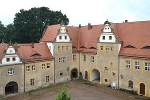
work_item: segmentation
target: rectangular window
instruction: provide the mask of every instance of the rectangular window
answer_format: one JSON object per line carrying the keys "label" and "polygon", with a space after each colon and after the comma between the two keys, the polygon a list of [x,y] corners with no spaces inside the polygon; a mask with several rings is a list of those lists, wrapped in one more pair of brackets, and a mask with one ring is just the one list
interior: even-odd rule
{"label": "rectangular window", "polygon": [[59,62],[62,62],[62,58],[59,58]]}
{"label": "rectangular window", "polygon": [[30,85],[32,85],[33,87],[34,83],[34,79],[30,79]]}
{"label": "rectangular window", "polygon": [[73,55],[73,61],[76,61],[76,55]]}
{"label": "rectangular window", "polygon": [[49,76],[46,76],[46,82],[49,82],[50,80]]}
{"label": "rectangular window", "polygon": [[126,68],[130,68],[130,61],[126,61]]}
{"label": "rectangular window", "polygon": [[105,40],[105,36],[102,36],[102,39]]}
{"label": "rectangular window", "polygon": [[135,62],[135,69],[139,69],[140,65],[139,66],[139,62]]}
{"label": "rectangular window", "polygon": [[100,46],[100,50],[102,51],[103,50],[103,46]]}
{"label": "rectangular window", "polygon": [[47,68],[50,68],[50,63],[47,63]]}
{"label": "rectangular window", "polygon": [[106,45],[106,51],[110,50],[109,49],[108,45],[107,47]]}
{"label": "rectangular window", "polygon": [[65,36],[65,39],[67,39],[67,36]]}
{"label": "rectangular window", "polygon": [[59,36],[59,39],[62,39],[62,36]]}
{"label": "rectangular window", "polygon": [[64,50],[64,46],[62,46],[62,50]]}
{"label": "rectangular window", "polygon": [[66,62],[66,57],[63,57],[63,62]]}
{"label": "rectangular window", "polygon": [[109,36],[109,40],[112,40],[112,36]]}
{"label": "rectangular window", "polygon": [[13,59],[12,57],[12,61],[16,61],[16,60],[15,56]]}
{"label": "rectangular window", "polygon": [[60,46],[58,46],[58,50],[60,50]]}
{"label": "rectangular window", "polygon": [[35,71],[35,65],[32,65],[32,71]]}
{"label": "rectangular window", "polygon": [[9,62],[10,60],[10,58],[6,58],[6,61]]}
{"label": "rectangular window", "polygon": [[84,55],[84,61],[86,61],[86,55]]}
{"label": "rectangular window", "polygon": [[145,63],[145,70],[150,70],[150,63]]}
{"label": "rectangular window", "polygon": [[30,72],[30,66],[26,66],[26,72]]}
{"label": "rectangular window", "polygon": [[110,50],[113,51],[114,51],[114,47],[112,46],[110,46]]}
{"label": "rectangular window", "polygon": [[66,46],[66,50],[68,50],[68,46]]}
{"label": "rectangular window", "polygon": [[94,56],[91,56],[91,61],[94,62]]}
{"label": "rectangular window", "polygon": [[45,64],[42,64],[42,69],[46,68],[45,67]]}

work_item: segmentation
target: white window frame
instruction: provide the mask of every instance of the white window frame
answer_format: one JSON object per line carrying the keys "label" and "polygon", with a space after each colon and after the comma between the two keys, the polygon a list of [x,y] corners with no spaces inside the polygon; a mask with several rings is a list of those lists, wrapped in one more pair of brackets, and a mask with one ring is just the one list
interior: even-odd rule
{"label": "white window frame", "polygon": [[14,57],[13,56],[12,61],[16,61],[16,58]]}
{"label": "white window frame", "polygon": [[35,71],[35,65],[32,65],[32,71]]}
{"label": "white window frame", "polygon": [[140,69],[140,63],[136,61],[135,64],[135,69]]}
{"label": "white window frame", "polygon": [[10,62],[10,58],[6,58],[6,62]]}
{"label": "white window frame", "polygon": [[30,66],[26,66],[26,72],[30,72]]}
{"label": "white window frame", "polygon": [[86,61],[86,55],[84,55],[84,61]]}
{"label": "white window frame", "polygon": [[49,82],[50,81],[50,77],[48,76],[46,76],[46,82]]}
{"label": "white window frame", "polygon": [[150,63],[145,63],[144,69],[150,71]]}
{"label": "white window frame", "polygon": [[47,63],[47,68],[50,68],[50,63]]}
{"label": "white window frame", "polygon": [[30,85],[33,86],[34,86],[34,79],[30,79]]}
{"label": "white window frame", "polygon": [[45,69],[45,64],[42,64],[42,69]]}
{"label": "white window frame", "polygon": [[133,81],[129,80],[128,82],[128,86],[129,88],[133,88]]}
{"label": "white window frame", "polygon": [[130,68],[130,61],[126,61],[126,68]]}
{"label": "white window frame", "polygon": [[91,56],[91,62],[94,62],[94,56]]}
{"label": "white window frame", "polygon": [[8,75],[13,75],[14,74],[14,70],[15,69],[11,68],[9,69],[8,70]]}

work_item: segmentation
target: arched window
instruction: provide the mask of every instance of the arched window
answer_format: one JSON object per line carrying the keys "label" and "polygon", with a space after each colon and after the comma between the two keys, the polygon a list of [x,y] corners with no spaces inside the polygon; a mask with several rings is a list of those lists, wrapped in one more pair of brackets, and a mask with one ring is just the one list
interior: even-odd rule
{"label": "arched window", "polygon": [[133,88],[133,83],[130,79],[128,82],[128,86],[129,88]]}
{"label": "arched window", "polygon": [[8,75],[13,75],[14,73],[14,69],[10,68],[8,71]]}

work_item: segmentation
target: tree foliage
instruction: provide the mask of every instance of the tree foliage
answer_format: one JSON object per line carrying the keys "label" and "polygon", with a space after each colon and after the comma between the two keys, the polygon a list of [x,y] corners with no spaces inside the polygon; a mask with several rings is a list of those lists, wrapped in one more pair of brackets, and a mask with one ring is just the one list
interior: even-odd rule
{"label": "tree foliage", "polygon": [[71,96],[68,94],[67,89],[65,84],[59,93],[56,99],[57,100],[71,100]]}
{"label": "tree foliage", "polygon": [[6,29],[6,28],[2,23],[0,20],[0,41],[1,43],[4,36]]}
{"label": "tree foliage", "polygon": [[17,43],[18,42],[24,43],[31,42],[39,42],[39,41],[42,36],[44,29],[49,25],[60,24],[63,20],[66,25],[69,23],[69,20],[65,14],[61,14],[63,13],[60,11],[53,11],[48,9],[50,8],[44,7],[41,7],[37,8],[32,8],[28,10],[21,9],[20,12],[16,13],[15,16],[14,20],[15,34],[14,36]]}

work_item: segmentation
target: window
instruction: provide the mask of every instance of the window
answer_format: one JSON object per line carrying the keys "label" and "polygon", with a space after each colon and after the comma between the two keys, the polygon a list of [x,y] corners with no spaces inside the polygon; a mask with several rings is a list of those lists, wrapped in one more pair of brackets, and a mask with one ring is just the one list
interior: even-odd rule
{"label": "window", "polygon": [[100,50],[103,50],[103,46],[100,46]]}
{"label": "window", "polygon": [[32,65],[32,71],[35,71],[35,65]]}
{"label": "window", "polygon": [[68,46],[66,46],[66,50],[68,50]]}
{"label": "window", "polygon": [[6,61],[9,62],[10,60],[10,58],[6,58]]}
{"label": "window", "polygon": [[112,46],[110,46],[110,50],[113,51],[114,51],[114,47]]}
{"label": "window", "polygon": [[145,63],[145,70],[150,70],[150,63]]}
{"label": "window", "polygon": [[45,64],[42,64],[42,69],[46,68],[45,67]]}
{"label": "window", "polygon": [[135,62],[135,69],[139,69],[140,65],[139,66],[139,62]]}
{"label": "window", "polygon": [[73,55],[73,61],[76,61],[76,55]]}
{"label": "window", "polygon": [[133,88],[133,83],[130,79],[128,82],[128,86],[129,88]]}
{"label": "window", "polygon": [[50,80],[49,76],[46,76],[46,82],[49,82]]}
{"label": "window", "polygon": [[116,76],[116,73],[114,72],[111,73],[113,74],[111,75]]}
{"label": "window", "polygon": [[84,61],[86,61],[86,55],[84,55]]}
{"label": "window", "polygon": [[62,50],[64,50],[64,46],[62,46]]}
{"label": "window", "polygon": [[130,61],[126,61],[126,68],[130,68]]}
{"label": "window", "polygon": [[26,66],[26,72],[30,72],[30,66]]}
{"label": "window", "polygon": [[67,39],[67,36],[65,36],[65,39]]}
{"label": "window", "polygon": [[47,63],[47,68],[50,68],[50,63]]}
{"label": "window", "polygon": [[102,39],[105,40],[105,36],[103,36]]}
{"label": "window", "polygon": [[14,69],[10,68],[8,71],[8,75],[13,75],[14,73]]}
{"label": "window", "polygon": [[63,57],[63,62],[66,62],[66,57]]}
{"label": "window", "polygon": [[58,46],[58,50],[60,50],[60,46]]}
{"label": "window", "polygon": [[16,60],[15,56],[13,59],[12,57],[12,61],[15,61]]}
{"label": "window", "polygon": [[109,36],[109,40],[112,40],[112,36]]}
{"label": "window", "polygon": [[109,49],[108,45],[107,47],[106,45],[106,51],[110,50]]}
{"label": "window", "polygon": [[62,58],[59,58],[59,62],[62,62]]}
{"label": "window", "polygon": [[59,39],[62,39],[62,36],[59,36]]}
{"label": "window", "polygon": [[94,62],[94,56],[91,56],[91,61]]}
{"label": "window", "polygon": [[32,85],[33,87],[34,83],[34,79],[30,79],[30,85]]}

